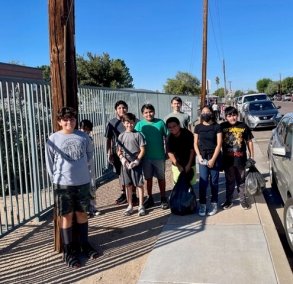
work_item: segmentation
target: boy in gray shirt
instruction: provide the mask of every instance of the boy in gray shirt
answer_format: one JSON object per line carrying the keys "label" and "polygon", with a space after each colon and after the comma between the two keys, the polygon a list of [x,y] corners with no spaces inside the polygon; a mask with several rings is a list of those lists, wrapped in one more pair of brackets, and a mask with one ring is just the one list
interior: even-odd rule
{"label": "boy in gray shirt", "polygon": [[72,224],[74,213],[76,217],[79,235],[79,243],[81,251],[89,258],[98,258],[98,253],[88,242],[88,222],[87,213],[89,209],[91,195],[90,194],[90,187],[91,177],[89,165],[92,165],[93,151],[92,143],[89,137],[86,133],[75,129],[77,118],[77,113],[74,108],[64,107],[57,113],[57,119],[58,123],[62,129],[52,134],[49,138],[46,144],[46,162],[47,170],[53,184],[55,200],[55,205],[57,209],[57,215],[61,217],[60,223],[63,246],[63,257],[65,262],[68,266],[76,268],[80,267],[80,261],[72,245]]}
{"label": "boy in gray shirt", "polygon": [[133,187],[138,188],[139,200],[138,215],[141,216],[145,215],[145,209],[143,205],[144,194],[143,191],[143,174],[142,169],[141,160],[144,155],[145,151],[145,146],[146,142],[142,134],[133,129],[136,121],[135,115],[131,113],[125,113],[122,118],[122,122],[126,130],[119,135],[117,142],[117,154],[121,162],[122,166],[120,177],[120,181],[122,185],[126,187],[126,192],[128,204],[128,207],[124,213],[125,216],[130,216],[133,212],[133,208],[132,191]]}

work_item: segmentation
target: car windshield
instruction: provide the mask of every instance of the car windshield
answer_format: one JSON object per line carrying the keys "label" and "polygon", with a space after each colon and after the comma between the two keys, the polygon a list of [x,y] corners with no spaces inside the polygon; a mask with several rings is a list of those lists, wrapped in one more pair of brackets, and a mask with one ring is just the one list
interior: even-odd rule
{"label": "car windshield", "polygon": [[276,108],[273,103],[269,101],[264,101],[266,102],[256,103],[250,103],[249,105],[249,109],[250,111],[254,111],[269,110],[274,109]]}
{"label": "car windshield", "polygon": [[265,95],[258,95],[256,96],[250,96],[246,97],[243,99],[243,103],[248,102],[259,100],[266,100],[267,98],[267,96]]}

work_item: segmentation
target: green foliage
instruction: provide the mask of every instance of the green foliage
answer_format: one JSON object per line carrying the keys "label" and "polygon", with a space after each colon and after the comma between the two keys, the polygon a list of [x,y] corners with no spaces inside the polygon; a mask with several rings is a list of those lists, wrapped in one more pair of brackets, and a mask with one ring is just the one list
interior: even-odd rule
{"label": "green foliage", "polygon": [[258,93],[254,90],[249,90],[245,93],[248,94],[253,94]]}
{"label": "green foliage", "polygon": [[217,75],[215,79],[215,80],[217,87],[218,90],[220,88],[218,87],[220,83],[220,79]]}
{"label": "green foliage", "polygon": [[258,92],[263,93],[264,93],[266,89],[270,82],[272,82],[272,80],[267,78],[263,78],[263,79],[257,81],[256,85]]}
{"label": "green foliage", "polygon": [[185,72],[178,72],[173,80],[169,78],[164,86],[164,92],[167,93],[177,95],[191,95],[195,96],[200,94],[200,81],[189,73]]}
{"label": "green foliage", "polygon": [[266,89],[265,88],[265,93],[268,95],[273,95],[278,93],[279,91],[279,82],[273,81],[271,81],[268,85]]}
{"label": "green foliage", "polygon": [[50,66],[46,65],[40,65],[42,66],[38,66],[36,67],[42,70],[43,79],[48,82],[51,80],[50,73]]}
{"label": "green foliage", "polygon": [[237,97],[241,96],[245,93],[244,92],[240,90],[236,90],[235,93],[235,95],[233,96]]}
{"label": "green foliage", "polygon": [[214,96],[215,95],[222,98],[225,97],[225,92],[224,88],[220,88],[218,89],[214,92]]}
{"label": "green foliage", "polygon": [[292,93],[293,91],[293,77],[288,77],[283,80],[282,80],[281,84],[282,82],[282,93]]}
{"label": "green foliage", "polygon": [[129,69],[126,65],[124,61],[120,59],[111,59],[108,53],[104,53],[100,56],[87,52],[87,58],[78,55],[76,59],[77,67],[77,73],[78,81],[79,85],[84,85],[101,87],[120,88],[133,88],[133,79],[130,74]]}
{"label": "green foliage", "polygon": [[[111,59],[108,53],[104,53],[100,56],[87,52],[87,58],[77,55],[76,60],[77,70],[78,84],[81,85],[95,86],[99,87],[122,88],[133,88],[133,79],[130,74],[129,69],[126,65],[124,61],[120,59]],[[43,70],[43,77],[45,81],[50,81],[50,66],[45,65],[37,67]]]}

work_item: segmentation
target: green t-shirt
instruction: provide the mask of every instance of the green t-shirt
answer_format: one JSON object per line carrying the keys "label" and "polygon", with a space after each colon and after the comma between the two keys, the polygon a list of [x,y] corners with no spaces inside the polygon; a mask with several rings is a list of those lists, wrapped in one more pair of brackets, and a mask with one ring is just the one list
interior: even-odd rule
{"label": "green t-shirt", "polygon": [[167,137],[168,133],[166,125],[163,120],[155,118],[152,121],[148,121],[144,119],[139,121],[135,126],[135,130],[139,131],[140,132],[144,135],[146,142],[146,149],[145,158],[155,160],[161,160],[165,159],[165,147],[164,138]]}

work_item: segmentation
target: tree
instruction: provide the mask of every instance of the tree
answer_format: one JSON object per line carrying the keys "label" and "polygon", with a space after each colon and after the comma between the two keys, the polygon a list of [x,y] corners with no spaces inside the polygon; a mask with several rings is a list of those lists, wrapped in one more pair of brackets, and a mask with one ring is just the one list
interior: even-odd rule
{"label": "tree", "polygon": [[258,80],[256,84],[256,85],[258,92],[263,93],[264,93],[266,89],[270,82],[272,82],[272,80],[267,78],[263,78],[263,79]]}
{"label": "tree", "polygon": [[214,96],[215,95],[219,97],[225,97],[225,92],[224,88],[220,88],[218,89],[214,92]]}
{"label": "tree", "polygon": [[[101,56],[91,54],[93,53],[87,52],[88,59],[78,55],[76,59],[77,71],[78,84],[83,85],[103,87],[120,88],[133,88],[133,79],[130,74],[129,69],[126,65],[124,61],[120,59],[111,59],[109,54],[105,53]],[[43,70],[43,77],[45,81],[50,81],[50,66],[45,65],[37,67]]]}
{"label": "tree", "polygon": [[178,72],[173,80],[169,78],[164,86],[164,92],[167,93],[177,95],[191,95],[195,96],[200,94],[200,81],[189,73],[185,72]]}
{"label": "tree", "polygon": [[38,68],[42,70],[43,79],[46,81],[50,81],[51,77],[50,79],[50,66],[46,65],[41,65],[43,66],[39,66],[35,67]]}
{"label": "tree", "polygon": [[284,79],[283,79],[281,83],[282,85],[282,93],[292,93],[293,91],[293,77],[288,77]]}
{"label": "tree", "polygon": [[121,88],[133,88],[133,79],[130,74],[129,69],[126,65],[124,61],[120,59],[111,59],[108,53],[104,53],[100,56],[87,52],[87,59],[81,56],[77,56],[77,67],[78,81],[79,85],[85,85],[102,87]]}
{"label": "tree", "polygon": [[215,79],[215,80],[217,87],[217,89],[219,89],[220,79],[217,75]]}
{"label": "tree", "polygon": [[239,90],[236,90],[234,96],[237,97],[242,96],[244,94],[243,91]]}
{"label": "tree", "polygon": [[274,95],[278,93],[279,91],[279,82],[273,81],[271,81],[268,85],[266,89],[265,88],[265,93],[268,95]]}

